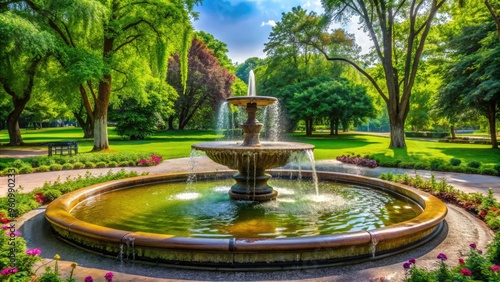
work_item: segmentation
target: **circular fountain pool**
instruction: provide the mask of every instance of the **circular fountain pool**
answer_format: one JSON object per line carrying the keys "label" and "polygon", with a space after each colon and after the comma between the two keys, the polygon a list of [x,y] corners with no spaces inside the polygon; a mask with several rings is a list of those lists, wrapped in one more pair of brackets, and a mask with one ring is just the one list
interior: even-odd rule
{"label": "circular fountain pool", "polygon": [[[280,180],[273,180],[273,184],[280,193],[279,200],[259,203],[230,200],[227,194],[230,185],[225,181],[215,183],[202,180],[228,178],[235,172],[198,172],[199,187],[186,187],[187,174],[183,173],[138,177],[91,186],[65,195],[47,206],[46,216],[57,234],[66,241],[100,253],[116,256],[120,254],[134,259],[185,267],[224,269],[253,269],[290,267],[295,268],[334,264],[357,259],[368,259],[395,252],[421,244],[437,233],[446,213],[446,207],[442,202],[432,196],[408,187],[375,179],[334,173],[319,173],[319,178],[326,184],[321,188],[323,199],[308,191],[293,185],[285,187]],[[272,172],[275,179],[293,172]],[[146,200],[139,196],[151,194],[156,200]],[[337,187],[339,182],[350,183],[342,188]],[[364,206],[353,207],[355,202],[364,202]],[[121,198],[130,202],[123,203]]]}

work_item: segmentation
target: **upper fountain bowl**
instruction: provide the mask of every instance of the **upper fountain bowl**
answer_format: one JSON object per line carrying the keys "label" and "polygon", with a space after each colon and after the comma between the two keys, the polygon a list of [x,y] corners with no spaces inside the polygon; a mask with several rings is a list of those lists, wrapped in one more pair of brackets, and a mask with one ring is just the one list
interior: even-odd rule
{"label": "upper fountain bowl", "polygon": [[278,101],[278,99],[274,97],[266,96],[239,96],[235,97],[231,97],[226,99],[227,102],[233,105],[238,106],[246,107],[248,103],[252,104],[256,104],[256,106],[260,107],[267,106],[271,105]]}

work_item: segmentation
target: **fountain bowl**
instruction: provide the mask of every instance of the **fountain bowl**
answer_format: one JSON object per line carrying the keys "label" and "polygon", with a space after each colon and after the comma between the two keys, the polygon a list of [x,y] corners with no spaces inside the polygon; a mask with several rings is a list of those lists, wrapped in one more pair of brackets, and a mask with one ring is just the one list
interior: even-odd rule
{"label": "fountain bowl", "polygon": [[271,105],[278,101],[278,99],[274,97],[266,96],[238,96],[234,97],[230,97],[225,100],[230,104],[237,106],[247,107],[248,104],[254,104],[259,107],[262,107]]}
{"label": "fountain bowl", "polygon": [[255,168],[260,171],[283,166],[287,164],[290,156],[294,153],[302,152],[308,150],[313,150],[314,146],[306,143],[288,142],[272,142],[266,141],[260,142],[261,146],[249,147],[242,146],[240,141],[215,141],[211,142],[205,142],[192,145],[192,148],[198,150],[205,152],[208,157],[218,163],[236,170],[248,171],[253,174]]}
{"label": "fountain bowl", "polygon": [[[147,176],[142,176],[103,183],[84,188],[65,194],[48,205],[45,215],[58,237],[74,245],[105,255],[126,258],[175,267],[199,269],[259,271],[263,270],[312,268],[380,258],[425,244],[440,232],[447,210],[446,206],[434,196],[407,186],[382,180],[347,174],[328,172],[319,172],[318,178],[325,181],[346,182],[385,190],[402,195],[419,204],[424,211],[412,219],[392,225],[367,231],[358,231],[336,234],[302,237],[269,239],[259,238],[189,238],[166,234],[119,230],[105,227],[77,219],[71,214],[71,210],[82,201],[106,193],[130,187],[167,182],[186,181],[189,173],[171,173]],[[235,171],[197,172],[197,179],[229,178]],[[293,173],[294,171],[279,170],[268,173]],[[311,177],[311,172],[303,172],[303,177]]]}

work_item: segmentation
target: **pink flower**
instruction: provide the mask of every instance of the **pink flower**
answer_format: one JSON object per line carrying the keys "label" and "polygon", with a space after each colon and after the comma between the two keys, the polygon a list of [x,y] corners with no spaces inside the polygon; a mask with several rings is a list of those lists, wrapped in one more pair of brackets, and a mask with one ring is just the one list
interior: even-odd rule
{"label": "pink flower", "polygon": [[6,235],[9,236],[13,235],[16,236],[21,236],[21,232],[17,231],[13,232],[7,232]]}
{"label": "pink flower", "polygon": [[416,262],[417,261],[413,258],[410,258],[408,262],[411,264],[415,264]]}
{"label": "pink flower", "polygon": [[463,258],[459,258],[459,263],[460,265],[464,265],[465,263],[464,259]]}
{"label": "pink flower", "polygon": [[40,255],[41,251],[40,249],[36,248],[34,249],[30,249],[26,250],[25,254],[26,253],[28,255],[33,256]]}
{"label": "pink flower", "polygon": [[441,253],[439,254],[438,254],[437,258],[443,261],[447,260],[447,256],[445,254]]}
{"label": "pink flower", "polygon": [[2,225],[1,229],[2,227],[2,230],[8,230],[9,228],[10,227],[6,225]]}
{"label": "pink flower", "polygon": [[469,245],[471,247],[469,248],[476,249],[477,245],[476,247],[476,244],[473,243]]}
{"label": "pink flower", "polygon": [[93,282],[93,278],[91,276],[87,276],[87,278],[86,276],[84,281],[87,282]]}
{"label": "pink flower", "polygon": [[500,270],[500,266],[498,265],[493,265],[491,268],[492,271],[495,272],[499,272]]}
{"label": "pink flower", "polygon": [[472,274],[473,273],[469,270],[465,268],[464,268],[462,269],[461,269],[460,273],[465,276],[471,276]]}
{"label": "pink flower", "polygon": [[107,272],[104,277],[105,277],[105,278],[108,282],[112,282],[114,276],[112,272]]}
{"label": "pink flower", "polygon": [[403,264],[403,268],[406,270],[410,268],[411,266],[412,265],[408,262],[406,262]]}
{"label": "pink flower", "polygon": [[7,267],[9,268],[6,268],[1,271],[1,275],[6,276],[4,275],[9,275],[14,274],[18,272],[17,268]]}

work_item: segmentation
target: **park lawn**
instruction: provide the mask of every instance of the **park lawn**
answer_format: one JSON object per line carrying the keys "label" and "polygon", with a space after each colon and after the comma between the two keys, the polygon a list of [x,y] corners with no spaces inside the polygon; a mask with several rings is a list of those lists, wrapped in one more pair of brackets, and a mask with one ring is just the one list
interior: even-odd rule
{"label": "park lawn", "polygon": [[[389,149],[389,138],[381,136],[351,133],[342,133],[337,136],[331,136],[327,133],[314,133],[310,138],[301,133],[292,134],[289,139],[293,141],[309,143],[315,146],[314,152],[316,160],[333,159],[341,155],[367,155],[378,160],[391,161],[399,160],[403,162],[427,162],[434,159],[441,159],[447,162],[452,158],[460,159],[464,165],[472,161],[481,162],[483,166],[492,167],[500,162],[500,150],[491,149],[491,145],[444,143],[438,142],[407,139],[407,149]],[[205,130],[190,130],[160,131],[150,138],[145,140],[131,141],[121,139],[111,127],[109,133],[110,152],[158,153],[166,159],[188,157],[191,152],[191,145],[196,143],[215,140],[221,137],[213,131]],[[23,139],[28,143],[39,143],[69,140],[78,140],[80,153],[90,153],[93,146],[93,139],[84,139],[81,129],[70,127],[64,128],[52,128],[37,130],[22,130]],[[7,131],[3,129],[0,133],[0,143],[8,143]],[[11,148],[6,146],[0,146],[0,155],[2,150]],[[23,146],[23,150],[31,147],[29,146]]]}
{"label": "park lawn", "polygon": [[[191,152],[191,145],[201,142],[215,140],[221,136],[215,134],[215,131],[202,130],[166,131],[159,131],[153,136],[145,140],[137,140],[133,141],[127,140],[123,140],[116,132],[113,127],[109,127],[109,134],[110,152],[152,153],[160,154],[163,158],[167,159],[185,157],[189,156]],[[24,150],[46,148],[42,143],[78,140],[79,149],[79,153],[91,153],[93,146],[93,139],[87,139],[83,138],[83,133],[80,128],[68,127],[61,127],[59,128],[49,128],[36,130],[28,129],[30,130],[22,129],[21,134],[26,145],[18,148]],[[0,132],[0,144],[5,144],[9,142],[8,132],[5,129]],[[12,149],[12,147],[4,146],[0,146],[0,156],[2,150]]]}
{"label": "park lawn", "polygon": [[464,165],[472,161],[479,161],[484,166],[492,167],[496,164],[500,164],[500,150],[492,149],[490,145],[449,143],[441,142],[436,142],[435,140],[425,141],[413,139],[406,139],[407,148],[389,149],[390,139],[387,137],[363,134],[346,133],[342,133],[337,136],[331,136],[327,133],[315,133],[310,138],[301,134],[294,134],[292,137],[293,141],[309,143],[315,146],[314,155],[317,160],[328,159],[333,159],[341,155],[352,155],[369,156],[374,159],[387,161],[392,160],[399,160],[402,162],[429,162],[434,159],[441,159],[447,162],[452,158],[456,158],[461,160]]}

